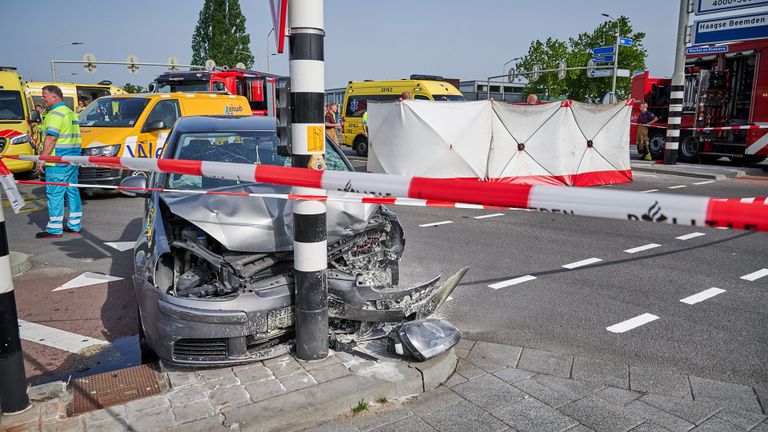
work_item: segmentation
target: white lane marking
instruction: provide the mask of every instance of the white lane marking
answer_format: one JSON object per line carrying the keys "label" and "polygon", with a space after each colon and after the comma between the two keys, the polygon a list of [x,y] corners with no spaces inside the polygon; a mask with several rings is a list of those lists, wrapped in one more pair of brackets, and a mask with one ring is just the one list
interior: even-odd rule
{"label": "white lane marking", "polygon": [[754,281],[763,277],[768,276],[768,269],[764,268],[762,269],[754,272],[743,276],[739,279],[750,281]]}
{"label": "white lane marking", "polygon": [[714,180],[706,180],[708,181],[704,181],[692,183],[695,185],[703,185],[713,183],[716,181]]}
{"label": "white lane marking", "polygon": [[450,221],[439,221],[441,222],[437,222],[425,224],[418,225],[421,227],[431,227],[448,224],[452,224],[454,222]]}
{"label": "white lane marking", "polygon": [[648,313],[643,314],[638,316],[611,326],[607,327],[606,330],[613,333],[623,333],[627,331],[643,325],[653,321],[660,318],[658,316]]}
{"label": "white lane marking", "polygon": [[114,276],[101,274],[99,273],[85,272],[79,276],[54,289],[53,291],[57,291],[93,285],[108,282],[122,280],[123,278]]}
{"label": "white lane marking", "polygon": [[563,267],[567,269],[572,269],[596,263],[602,261],[602,259],[594,257],[587,259],[567,264],[562,266]]}
{"label": "white lane marking", "polygon": [[121,252],[131,249],[133,249],[136,243],[135,241],[124,241],[122,242],[105,242],[105,245],[109,246]]}
{"label": "white lane marking", "polygon": [[681,240],[687,240],[707,235],[704,233],[699,232],[695,232],[693,233],[692,233],[676,237],[676,239]]}
{"label": "white lane marking", "polygon": [[504,281],[489,285],[490,288],[495,289],[499,289],[518,284],[537,279],[534,275],[526,275],[520,277]]}
{"label": "white lane marking", "polygon": [[446,300],[446,302],[454,300],[455,299],[451,296],[449,296]]}
{"label": "white lane marking", "polygon": [[669,186],[668,189],[675,189],[684,188],[687,186],[685,185],[676,185],[674,186]]}
{"label": "white lane marking", "polygon": [[483,219],[496,217],[503,216],[505,215],[502,213],[495,213],[493,214],[489,214],[485,215],[475,216],[474,219]]}
{"label": "white lane marking", "polygon": [[727,291],[714,287],[709,289],[708,289],[680,300],[680,302],[685,303],[691,305],[698,303],[713,297]]}
{"label": "white lane marking", "polygon": [[661,246],[660,244],[650,243],[652,244],[648,244],[625,250],[623,252],[628,253],[632,254],[659,247]]}
{"label": "white lane marking", "polygon": [[62,350],[72,353],[79,353],[84,349],[96,345],[105,345],[109,342],[54,328],[23,320],[19,320],[19,330],[21,339],[37,343]]}
{"label": "white lane marking", "polygon": [[656,189],[651,189],[649,190],[642,191],[639,193],[650,193],[657,192],[660,190]]}

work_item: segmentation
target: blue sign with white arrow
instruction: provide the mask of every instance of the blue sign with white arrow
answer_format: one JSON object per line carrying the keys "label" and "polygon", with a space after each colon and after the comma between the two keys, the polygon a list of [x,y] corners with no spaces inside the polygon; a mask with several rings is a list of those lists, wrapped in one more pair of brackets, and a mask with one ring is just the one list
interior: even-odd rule
{"label": "blue sign with white arrow", "polygon": [[597,56],[614,54],[615,50],[615,46],[607,46],[605,47],[593,48],[592,51],[593,55]]}
{"label": "blue sign with white arrow", "polygon": [[633,44],[633,40],[630,38],[619,38],[619,44],[620,46],[624,46],[631,47]]}
{"label": "blue sign with white arrow", "polygon": [[615,55],[605,55],[597,56],[597,55],[593,57],[592,61],[595,63],[609,63],[614,62],[615,57],[613,56]]}

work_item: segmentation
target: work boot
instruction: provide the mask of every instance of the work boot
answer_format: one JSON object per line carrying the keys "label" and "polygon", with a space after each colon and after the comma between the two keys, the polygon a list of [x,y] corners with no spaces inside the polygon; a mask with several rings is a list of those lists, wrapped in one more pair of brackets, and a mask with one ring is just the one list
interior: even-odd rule
{"label": "work boot", "polygon": [[70,233],[76,234],[80,234],[82,232],[79,230],[73,230],[67,226],[66,225],[63,229],[63,231]]}
{"label": "work boot", "polygon": [[35,238],[40,239],[62,238],[62,234],[52,234],[46,231],[42,231],[44,232],[40,232],[36,233]]}

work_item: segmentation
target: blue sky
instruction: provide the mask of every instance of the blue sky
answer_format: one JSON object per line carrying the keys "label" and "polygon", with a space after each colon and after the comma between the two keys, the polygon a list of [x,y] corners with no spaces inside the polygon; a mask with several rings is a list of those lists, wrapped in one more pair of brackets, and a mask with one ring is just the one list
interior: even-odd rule
{"label": "blue sky", "polygon": [[[600,13],[629,16],[636,31],[646,31],[647,65],[654,75],[670,76],[673,61],[679,2],[675,0],[476,0],[467,3],[454,0],[325,0],[326,48],[326,87],[341,87],[351,80],[404,78],[413,73],[434,74],[463,79],[480,79],[500,74],[506,61],[524,54],[532,40],[553,37],[563,39],[594,28],[605,19]],[[86,44],[55,49],[57,59],[80,60],[86,52],[94,54],[97,60],[124,61],[131,53],[146,62],[166,62],[171,55],[187,64],[191,58],[191,38],[203,0],[133,0],[129,2],[70,0],[3,0],[4,41],[0,46],[0,65],[17,67],[26,80],[51,80],[50,63],[55,46],[75,41]],[[266,53],[274,51],[274,38],[266,36],[272,27],[268,0],[241,0],[257,68],[266,71]],[[99,65],[95,73],[89,74],[79,65],[59,65],[56,70],[59,81],[92,82],[109,79],[118,84],[130,82],[146,85],[163,69],[145,67],[136,75],[131,75],[124,66]],[[288,74],[288,53],[270,57],[272,72]]]}

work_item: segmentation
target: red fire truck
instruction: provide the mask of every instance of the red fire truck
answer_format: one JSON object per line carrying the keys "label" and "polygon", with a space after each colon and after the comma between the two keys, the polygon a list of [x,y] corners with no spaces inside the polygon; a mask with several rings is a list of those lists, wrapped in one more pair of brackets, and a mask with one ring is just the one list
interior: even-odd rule
{"label": "red fire truck", "polygon": [[[758,163],[768,158],[768,38],[753,41],[734,43],[723,45],[725,52],[714,54],[695,54],[687,56],[679,152],[679,160],[687,162],[710,162],[725,156],[738,163]],[[638,117],[640,102],[647,102],[650,111],[661,119],[649,129],[650,146],[653,157],[657,159],[662,158],[665,139],[669,107],[671,79],[653,78],[646,72],[634,76],[632,81],[633,121]],[[635,145],[636,127],[633,122],[631,133],[631,143]]]}
{"label": "red fire truck", "polygon": [[226,91],[232,94],[245,96],[248,100],[254,115],[265,116],[275,116],[275,98],[274,85],[276,76],[260,72],[241,69],[222,69],[211,71],[189,71],[167,72],[157,76],[150,86],[150,92],[219,92]]}

